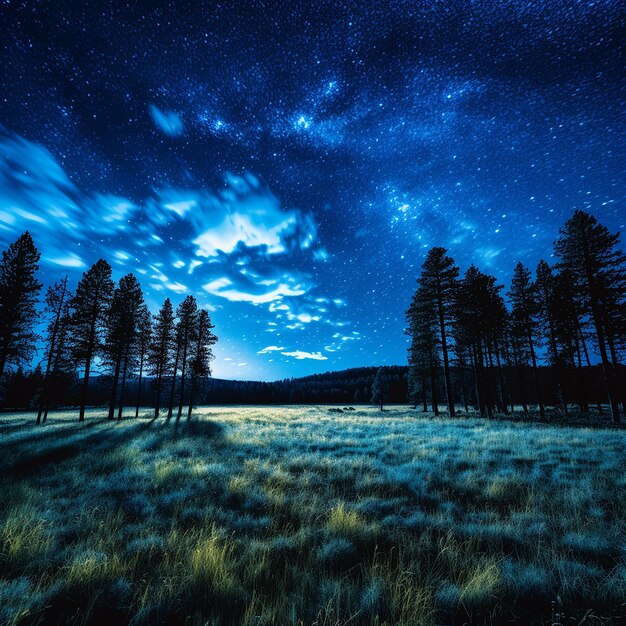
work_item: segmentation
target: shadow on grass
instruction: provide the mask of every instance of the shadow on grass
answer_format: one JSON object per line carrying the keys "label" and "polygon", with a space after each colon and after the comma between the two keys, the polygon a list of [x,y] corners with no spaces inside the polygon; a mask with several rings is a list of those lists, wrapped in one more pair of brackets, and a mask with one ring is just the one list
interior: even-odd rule
{"label": "shadow on grass", "polygon": [[27,477],[39,472],[48,465],[66,462],[86,451],[101,452],[113,449],[123,443],[128,443],[133,439],[152,431],[158,436],[152,441],[149,449],[155,450],[178,438],[197,437],[212,439],[220,436],[223,428],[218,423],[207,420],[179,421],[153,418],[147,419],[114,421],[103,418],[70,425],[45,432],[38,430],[32,435],[0,446],[2,450],[0,465],[0,470],[3,474],[18,477]]}

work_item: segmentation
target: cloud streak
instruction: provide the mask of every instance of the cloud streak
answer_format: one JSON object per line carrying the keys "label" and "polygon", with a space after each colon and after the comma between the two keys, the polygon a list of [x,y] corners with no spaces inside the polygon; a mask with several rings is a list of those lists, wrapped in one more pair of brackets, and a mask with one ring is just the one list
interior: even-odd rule
{"label": "cloud streak", "polygon": [[149,108],[150,115],[153,121],[159,130],[168,136],[173,137],[180,136],[184,131],[184,125],[180,115],[173,111],[167,110],[163,110],[154,105],[150,105]]}
{"label": "cloud streak", "polygon": [[271,345],[264,348],[257,352],[257,354],[265,354],[277,351],[282,351],[286,349],[284,347],[280,347],[273,345]]}
{"label": "cloud streak", "polygon": [[310,352],[299,350],[287,352],[281,352],[282,355],[295,358],[295,359],[300,360],[308,359],[321,361],[324,360],[328,360],[328,358],[320,353],[322,352]]}

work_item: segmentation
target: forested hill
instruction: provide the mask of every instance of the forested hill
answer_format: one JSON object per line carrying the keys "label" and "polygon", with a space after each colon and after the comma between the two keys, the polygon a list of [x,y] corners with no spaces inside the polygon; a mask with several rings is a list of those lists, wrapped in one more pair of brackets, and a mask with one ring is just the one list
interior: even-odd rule
{"label": "forested hill", "polygon": [[[205,404],[235,403],[249,403],[253,404],[266,403],[284,404],[291,403],[343,403],[347,404],[369,402],[371,397],[371,386],[377,371],[378,366],[370,366],[317,374],[299,378],[286,379],[274,382],[239,381],[215,379],[209,380],[206,389]],[[407,402],[407,366],[387,366],[384,370],[390,386],[389,402]]]}

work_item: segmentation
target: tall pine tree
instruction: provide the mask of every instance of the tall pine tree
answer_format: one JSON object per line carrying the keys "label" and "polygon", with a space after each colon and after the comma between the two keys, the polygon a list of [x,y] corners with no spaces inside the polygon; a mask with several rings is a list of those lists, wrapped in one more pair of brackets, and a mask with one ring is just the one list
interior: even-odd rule
{"label": "tall pine tree", "polygon": [[559,260],[557,267],[568,270],[575,283],[575,289],[586,314],[590,316],[595,332],[596,345],[601,359],[603,375],[613,420],[618,424],[620,420],[618,381],[615,370],[618,365],[617,352],[609,358],[609,354],[614,347],[623,341],[626,291],[626,255],[618,248],[619,240],[619,233],[612,234],[591,215],[578,209],[560,230],[560,235],[555,244],[555,252]]}
{"label": "tall pine tree", "polygon": [[454,403],[450,368],[449,345],[449,327],[452,322],[452,312],[459,273],[459,269],[452,258],[448,256],[445,248],[435,247],[429,251],[423,264],[418,282],[422,291],[422,297],[429,301],[436,316],[438,331],[438,342],[441,349],[443,364],[446,399],[450,416],[455,416],[455,407]]}
{"label": "tall pine tree", "polygon": [[189,365],[191,374],[191,384],[187,417],[188,421],[191,418],[198,382],[211,374],[210,362],[213,358],[212,347],[218,340],[217,336],[213,334],[212,330],[214,327],[206,310],[201,309],[197,317],[196,328],[194,332],[195,340],[195,346],[191,360]]}
{"label": "tall pine tree", "polygon": [[47,328],[45,348],[45,355],[46,367],[39,402],[39,406],[36,423],[40,424],[45,410],[49,403],[49,392],[54,373],[57,368],[63,352],[66,348],[67,327],[69,320],[69,302],[71,295],[67,287],[68,279],[67,274],[64,279],[48,287],[45,298],[45,312],[49,317],[49,322]]}
{"label": "tall pine tree", "polygon": [[538,305],[538,316],[543,333],[547,340],[547,352],[549,364],[554,368],[556,380],[556,389],[559,402],[564,415],[568,413],[564,387],[565,381],[563,362],[558,345],[556,330],[556,310],[557,304],[556,295],[556,281],[551,268],[545,260],[540,260],[537,266],[535,282]]}
{"label": "tall pine tree", "polygon": [[372,384],[371,397],[371,403],[374,404],[379,405],[381,412],[389,394],[389,383],[385,368],[379,367],[377,371]]}
{"label": "tall pine tree", "polygon": [[183,408],[186,382],[187,370],[191,353],[191,346],[195,338],[195,334],[197,325],[198,312],[196,299],[192,296],[187,296],[177,309],[177,337],[179,344],[178,348],[180,361],[180,393],[177,420],[180,420]]}
{"label": "tall pine tree", "polygon": [[111,300],[114,286],[111,267],[107,261],[100,259],[82,275],[72,301],[72,348],[74,357],[83,369],[83,378],[80,401],[79,421],[84,421],[85,409],[88,396],[89,379],[94,357],[100,352],[105,329],[104,324]]}
{"label": "tall pine tree", "polygon": [[40,253],[36,248],[30,234],[26,231],[2,253],[0,264],[0,379],[5,372],[6,367],[12,365],[22,365],[29,362],[35,351],[36,335],[33,330],[37,317],[36,306],[42,285],[35,276],[39,268]]}
{"label": "tall pine tree", "polygon": [[153,329],[148,354],[149,371],[155,379],[155,410],[154,417],[159,418],[164,376],[167,376],[172,366],[172,352],[174,348],[174,315],[172,303],[168,297],[154,319]]}
{"label": "tall pine tree", "polygon": [[539,305],[536,286],[532,280],[530,272],[522,263],[518,263],[515,267],[508,296],[511,302],[512,331],[521,344],[527,347],[531,361],[535,385],[535,391],[541,417],[545,418],[545,410],[539,380],[536,351]]}
{"label": "tall pine tree", "polygon": [[[138,335],[139,327],[139,315],[144,304],[141,287],[134,274],[127,274],[120,279],[118,287],[114,291],[111,304],[105,319],[106,335],[104,350],[106,361],[113,373],[108,418],[113,420],[119,391],[119,404],[118,419],[121,419],[123,409],[125,385],[130,361],[135,356],[132,352]],[[122,380],[120,385],[120,375]]]}

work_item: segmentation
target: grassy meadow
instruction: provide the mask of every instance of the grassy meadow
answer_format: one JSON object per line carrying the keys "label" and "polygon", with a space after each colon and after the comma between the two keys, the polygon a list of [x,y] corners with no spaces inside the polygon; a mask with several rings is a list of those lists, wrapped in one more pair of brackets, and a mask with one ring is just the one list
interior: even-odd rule
{"label": "grassy meadow", "polygon": [[466,418],[436,418],[413,410],[364,408],[343,412],[326,407],[212,407],[199,409],[190,423],[150,419],[148,413],[116,423],[105,421],[103,411],[92,411],[80,425],[75,412],[52,413],[43,427],[34,427],[34,414],[0,415],[0,624],[56,624],[321,625],[497,624],[502,623],[619,624],[626,618],[626,430],[577,428]]}

